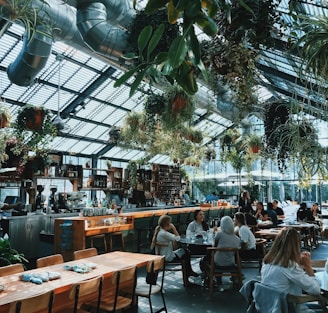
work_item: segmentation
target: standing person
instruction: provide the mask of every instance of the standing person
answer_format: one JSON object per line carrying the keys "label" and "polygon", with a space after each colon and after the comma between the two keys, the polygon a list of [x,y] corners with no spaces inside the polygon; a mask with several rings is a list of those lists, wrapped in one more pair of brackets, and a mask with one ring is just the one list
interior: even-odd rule
{"label": "standing person", "polygon": [[205,201],[208,203],[212,201],[217,201],[219,198],[216,193],[217,192],[211,192],[213,193],[209,194],[205,197]]}
{"label": "standing person", "polygon": [[240,237],[241,243],[240,257],[243,259],[248,259],[257,258],[258,254],[256,250],[256,240],[254,234],[246,224],[245,215],[241,212],[237,212],[234,217],[234,221],[236,228],[236,232],[239,237]]}
{"label": "standing person", "polygon": [[239,209],[241,212],[245,212],[246,208],[247,207],[248,207],[252,208],[251,204],[252,204],[251,198],[249,192],[245,190],[246,191],[243,191],[242,195],[239,200],[238,205],[239,205]]}
{"label": "standing person", "polygon": [[285,215],[283,209],[279,207],[278,202],[278,200],[274,200],[272,201],[273,209],[276,213],[277,217],[280,219],[284,219],[285,217]]}
{"label": "standing person", "polygon": [[[263,260],[263,265],[261,271],[261,280],[263,284],[279,291],[289,293],[295,295],[301,295],[304,291],[309,294],[318,295],[320,294],[320,284],[314,276],[313,270],[311,266],[311,256],[309,252],[301,252],[301,239],[299,234],[296,229],[290,227],[282,229],[282,230],[275,239],[271,248],[265,256]],[[296,304],[295,312],[313,312],[305,305]]]}
{"label": "standing person", "polygon": [[191,266],[190,259],[190,254],[188,250],[180,248],[177,249],[177,243],[180,239],[180,235],[171,221],[171,217],[167,215],[162,215],[158,221],[158,225],[155,230],[152,241],[151,248],[156,250],[156,242],[163,245],[160,252],[161,255],[165,256],[165,260],[169,262],[176,260],[184,260],[185,266],[186,266],[185,271],[187,276],[186,281],[191,276],[198,277],[199,275],[193,271]]}

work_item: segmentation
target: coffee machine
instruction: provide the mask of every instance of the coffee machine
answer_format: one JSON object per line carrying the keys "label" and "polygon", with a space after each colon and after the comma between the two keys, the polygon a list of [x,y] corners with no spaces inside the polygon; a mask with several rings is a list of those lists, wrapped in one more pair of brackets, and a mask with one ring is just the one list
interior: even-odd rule
{"label": "coffee machine", "polygon": [[55,195],[55,194],[57,191],[57,186],[52,185],[50,188],[51,194],[49,195],[48,204],[49,211],[50,213],[54,211],[56,213],[58,213],[57,201]]}
{"label": "coffee machine", "polygon": [[43,200],[42,202],[43,198],[42,193],[44,190],[44,186],[42,185],[37,185],[37,192],[38,192],[35,198],[35,204],[37,213],[38,212],[42,212],[43,210]]}

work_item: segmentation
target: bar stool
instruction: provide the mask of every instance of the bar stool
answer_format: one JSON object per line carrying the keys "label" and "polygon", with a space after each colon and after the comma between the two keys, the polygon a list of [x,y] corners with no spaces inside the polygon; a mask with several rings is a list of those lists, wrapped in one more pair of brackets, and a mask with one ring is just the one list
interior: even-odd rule
{"label": "bar stool", "polygon": [[[153,214],[149,219],[148,226],[144,227],[136,228],[137,234],[137,252],[140,252],[140,249],[145,246],[150,247],[150,246],[154,231],[154,221],[155,217]],[[142,240],[142,235],[145,231],[148,240],[145,244]]]}
{"label": "bar stool", "polygon": [[90,247],[93,248],[95,247],[95,241],[102,241],[103,247],[105,253],[108,252],[107,247],[107,243],[105,234],[100,234],[98,235],[94,235],[89,237],[90,241]]}
{"label": "bar stool", "polygon": [[120,241],[121,249],[119,250],[124,251],[125,251],[125,244],[124,239],[123,232],[118,231],[116,232],[109,233],[109,241],[110,251],[114,251],[113,248],[113,239],[114,237],[119,239]]}

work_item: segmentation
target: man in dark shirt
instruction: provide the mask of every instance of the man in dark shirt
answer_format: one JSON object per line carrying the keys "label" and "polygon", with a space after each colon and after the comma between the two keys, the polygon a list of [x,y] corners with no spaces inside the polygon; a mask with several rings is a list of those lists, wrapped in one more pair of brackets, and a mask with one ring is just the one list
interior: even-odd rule
{"label": "man in dark shirt", "polygon": [[284,212],[283,209],[278,206],[278,200],[274,200],[272,201],[273,209],[276,213],[277,216],[281,219],[285,218]]}
{"label": "man in dark shirt", "polygon": [[278,218],[276,213],[274,209],[273,208],[273,204],[270,202],[268,202],[267,205],[267,211],[269,219],[271,219],[272,223],[273,223],[273,227],[277,227],[278,223]]}

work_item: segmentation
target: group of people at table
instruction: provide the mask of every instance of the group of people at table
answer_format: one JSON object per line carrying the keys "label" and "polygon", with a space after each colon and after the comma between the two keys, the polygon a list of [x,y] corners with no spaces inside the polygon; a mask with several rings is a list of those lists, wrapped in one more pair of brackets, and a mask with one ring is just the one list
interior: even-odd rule
{"label": "group of people at table", "polygon": [[[263,265],[261,269],[261,282],[266,285],[282,292],[296,294],[300,294],[304,291],[311,294],[320,295],[320,286],[319,281],[315,278],[313,270],[311,266],[311,255],[308,251],[301,252],[301,239],[300,234],[296,228],[288,227],[284,227],[279,233],[273,242],[271,247],[263,257]],[[240,211],[235,213],[234,217],[224,216],[220,221],[220,228],[215,227],[213,230],[214,234],[213,246],[221,248],[227,247],[234,248],[240,248],[239,253],[242,260],[256,258],[258,253],[256,249],[256,239],[248,224],[253,225],[260,219],[271,218],[272,224],[276,226],[284,217],[284,213],[282,209],[278,207],[278,201],[274,201],[264,210],[262,202],[258,202],[255,211],[248,205],[242,207]],[[198,247],[191,244],[185,248],[179,247],[180,236],[176,228],[172,223],[171,217],[167,215],[163,215],[159,219],[152,241],[152,248],[156,249],[156,242],[165,245],[165,249],[161,249],[160,254],[165,256],[166,261],[185,260],[186,271],[188,278],[192,276],[200,276],[193,269],[190,262],[190,255],[196,252],[192,250]],[[186,233],[191,232],[199,235],[209,230],[209,226],[204,220],[204,212],[199,209],[194,211],[194,220],[188,225]],[[215,266],[221,268],[235,266],[235,258],[234,253],[217,251],[214,256]],[[299,218],[311,218],[309,212],[318,213],[318,208],[314,208],[314,211],[306,209],[306,214],[303,203],[297,214]],[[205,265],[210,263],[210,255],[205,249],[200,268],[203,272]],[[304,305],[298,305],[300,310],[304,309],[304,312],[312,312]],[[217,280],[217,284],[222,283]]]}

